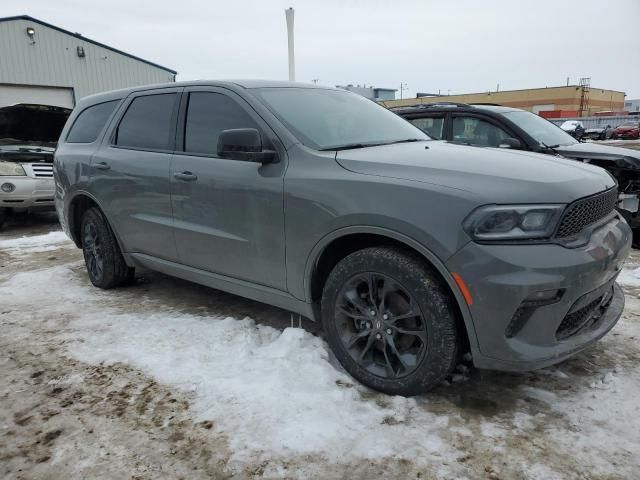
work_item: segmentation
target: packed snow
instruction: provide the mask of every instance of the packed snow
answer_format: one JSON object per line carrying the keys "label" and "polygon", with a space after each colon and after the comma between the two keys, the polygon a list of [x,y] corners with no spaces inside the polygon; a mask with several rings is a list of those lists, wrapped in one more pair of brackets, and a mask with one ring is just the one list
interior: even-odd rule
{"label": "packed snow", "polygon": [[43,235],[29,236],[24,236],[16,238],[4,238],[0,237],[0,251],[5,251],[13,255],[23,256],[35,253],[51,251],[58,249],[62,244],[70,244],[71,242],[65,233],[60,231],[54,231]]}
{"label": "packed snow", "polygon": [[[326,342],[301,328],[276,329],[253,320],[184,310],[152,290],[141,295],[134,287],[101,292],[90,285],[80,261],[72,263],[0,276],[2,308],[22,330],[44,325],[71,358],[90,364],[127,364],[188,396],[194,421],[212,420],[215,432],[227,436],[231,453],[227,467],[233,472],[268,460],[281,465],[295,458],[304,459],[284,472],[275,467],[267,472],[272,478],[294,474],[309,477],[319,474],[320,464],[353,465],[359,462],[405,461],[428,470],[434,478],[475,478],[467,458],[480,457],[487,478],[500,478],[500,462],[517,464],[526,478],[539,480],[578,478],[578,473],[615,478],[631,478],[640,466],[640,434],[635,419],[640,418],[640,370],[637,363],[640,334],[640,300],[628,297],[625,316],[611,333],[579,359],[534,373],[513,374],[475,373],[462,366],[439,392],[413,398],[392,397],[367,390],[333,365]],[[0,241],[0,248],[12,249],[16,256],[69,242],[59,231],[44,235]],[[619,278],[624,285],[640,285],[640,269],[626,268]],[[75,385],[84,381],[82,376],[72,374],[58,381]],[[37,305],[32,292],[38,292]]]}

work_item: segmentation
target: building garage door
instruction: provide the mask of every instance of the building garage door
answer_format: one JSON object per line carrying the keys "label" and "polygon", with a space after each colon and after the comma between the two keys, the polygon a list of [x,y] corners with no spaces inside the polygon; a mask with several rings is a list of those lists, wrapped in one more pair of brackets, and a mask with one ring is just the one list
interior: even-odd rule
{"label": "building garage door", "polygon": [[72,88],[57,87],[35,86],[8,84],[0,84],[0,107],[21,103],[39,104],[56,106],[68,108],[73,108],[75,104],[73,90]]}

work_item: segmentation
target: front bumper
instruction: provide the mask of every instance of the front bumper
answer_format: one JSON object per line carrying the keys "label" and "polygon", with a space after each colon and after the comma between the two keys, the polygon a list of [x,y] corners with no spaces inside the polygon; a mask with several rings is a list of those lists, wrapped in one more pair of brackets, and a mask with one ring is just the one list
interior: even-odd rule
{"label": "front bumper", "polygon": [[33,178],[25,176],[14,177],[10,176],[2,176],[0,179],[0,185],[9,183],[15,186],[15,190],[10,193],[6,193],[0,190],[0,208],[25,209],[45,208],[49,209],[54,206],[54,194],[55,186],[53,178]]}
{"label": "front bumper", "polygon": [[[503,370],[531,370],[558,363],[593,343],[606,334],[617,322],[624,307],[624,296],[615,281],[630,249],[632,236],[630,226],[621,218],[617,216],[609,222],[593,231],[589,244],[573,249],[554,244],[520,245],[485,245],[469,243],[446,263],[450,271],[459,273],[469,288],[474,303],[469,307],[478,344],[478,351],[473,352],[474,364],[480,368]],[[601,298],[604,305],[585,327],[566,337],[559,333],[570,318],[590,303]],[[527,311],[526,319],[514,332],[513,325],[524,306],[537,292],[561,291],[560,298]]]}

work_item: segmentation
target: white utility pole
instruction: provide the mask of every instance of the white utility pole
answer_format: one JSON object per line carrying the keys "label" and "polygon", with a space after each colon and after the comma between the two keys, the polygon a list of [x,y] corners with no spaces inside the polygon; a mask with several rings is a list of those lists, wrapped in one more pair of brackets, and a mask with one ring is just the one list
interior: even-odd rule
{"label": "white utility pole", "polygon": [[288,38],[288,61],[289,77],[289,81],[295,81],[295,65],[294,42],[294,14],[295,12],[293,8],[289,8],[285,10]]}

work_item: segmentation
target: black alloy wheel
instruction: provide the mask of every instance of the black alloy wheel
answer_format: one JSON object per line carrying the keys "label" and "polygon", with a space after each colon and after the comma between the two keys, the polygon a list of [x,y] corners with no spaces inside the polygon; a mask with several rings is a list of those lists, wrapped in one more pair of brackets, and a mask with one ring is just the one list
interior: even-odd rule
{"label": "black alloy wheel", "polygon": [[409,292],[395,280],[385,275],[372,272],[367,272],[356,275],[346,282],[340,292],[334,315],[341,340],[352,358],[364,369],[370,373],[382,378],[401,378],[415,371],[425,354],[427,343],[427,328],[419,307]]}
{"label": "black alloy wheel", "polygon": [[326,339],[336,358],[349,374],[363,384],[385,393],[408,396],[424,392],[440,384],[455,367],[461,335],[454,298],[442,279],[424,259],[413,252],[390,246],[368,247],[352,253],[338,262],[328,276],[323,289],[321,304],[322,321]]}

